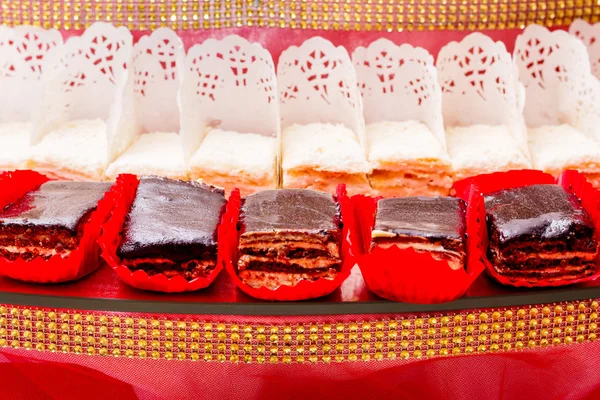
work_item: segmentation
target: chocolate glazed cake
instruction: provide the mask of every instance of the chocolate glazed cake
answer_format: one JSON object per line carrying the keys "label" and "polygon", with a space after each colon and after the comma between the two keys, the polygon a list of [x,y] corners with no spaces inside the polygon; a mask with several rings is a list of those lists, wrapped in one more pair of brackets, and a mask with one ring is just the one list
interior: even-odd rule
{"label": "chocolate glazed cake", "polygon": [[131,270],[144,270],[150,275],[163,274],[169,277],[180,275],[189,280],[199,277],[206,277],[215,269],[217,261],[217,229],[226,204],[223,190],[198,182],[182,181],[156,177],[141,177],[131,208],[124,225],[122,239],[117,253],[123,264]]}
{"label": "chocolate glazed cake", "polygon": [[244,198],[240,218],[241,233],[239,247],[238,274],[241,280],[250,286],[258,288],[263,286],[272,289],[282,286],[295,286],[300,280],[315,280],[320,278],[333,279],[340,270],[342,262],[340,254],[341,222],[339,207],[330,194],[310,190],[296,189],[281,189],[257,192]]}
{"label": "chocolate glazed cake", "polygon": [[460,199],[448,197],[409,197],[407,198],[389,198],[379,200],[372,237],[371,248],[387,248],[394,245],[402,249],[411,248],[417,251],[431,253],[434,258],[446,260],[453,269],[464,268],[465,256],[465,203]]}
{"label": "chocolate glazed cake", "polygon": [[111,185],[107,183],[91,182],[51,181],[40,186],[38,190],[30,192],[17,201],[9,205],[0,211],[0,256],[13,260],[20,258],[29,261],[37,257],[48,259],[53,256],[59,254],[66,258],[78,245],[83,234],[83,227],[88,220],[90,215]]}
{"label": "chocolate glazed cake", "polygon": [[592,275],[596,270],[596,261],[598,246],[594,236],[594,226],[591,219],[577,199],[558,185],[544,184],[504,190],[485,195],[485,201],[489,240],[488,257],[497,273],[512,278],[521,278],[532,283],[541,280],[572,280]]}

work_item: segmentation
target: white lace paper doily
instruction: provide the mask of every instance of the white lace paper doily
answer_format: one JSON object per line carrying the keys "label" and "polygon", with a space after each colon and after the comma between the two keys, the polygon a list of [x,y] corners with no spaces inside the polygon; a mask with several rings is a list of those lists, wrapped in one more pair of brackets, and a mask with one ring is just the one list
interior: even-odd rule
{"label": "white lace paper doily", "polygon": [[518,79],[518,72],[509,53],[502,42],[495,42],[489,37],[480,33],[472,33],[459,42],[451,42],[441,49],[436,64],[443,97],[443,117],[446,126],[497,125],[507,126],[513,137],[525,153],[527,148],[526,131],[522,115],[524,103],[524,90]]}
{"label": "white lace paper doily", "polygon": [[437,79],[437,72],[434,65],[433,57],[424,49],[406,44],[399,46],[386,39],[378,39],[366,47],[359,47],[353,52],[352,57],[357,75],[358,84],[363,100],[364,116],[366,124],[387,121],[401,122],[410,120],[414,120],[424,123],[445,149],[445,139],[442,115],[441,91]]}
{"label": "white lace paper doily", "polygon": [[329,41],[321,37],[314,37],[307,40],[299,47],[291,46],[281,53],[278,64],[277,76],[280,99],[280,108],[282,129],[294,124],[303,125],[313,123],[339,123],[343,124],[355,132],[360,143],[364,145],[364,123],[360,93],[357,86],[356,74],[349,55],[344,47],[336,47]]}
{"label": "white lace paper doily", "polygon": [[277,137],[279,132],[279,120],[275,70],[271,54],[259,44],[250,42],[238,35],[230,35],[221,40],[209,39],[190,48],[185,60],[179,99],[181,112],[181,131],[186,161],[197,150],[208,130],[216,127],[226,130],[242,133],[251,133]]}

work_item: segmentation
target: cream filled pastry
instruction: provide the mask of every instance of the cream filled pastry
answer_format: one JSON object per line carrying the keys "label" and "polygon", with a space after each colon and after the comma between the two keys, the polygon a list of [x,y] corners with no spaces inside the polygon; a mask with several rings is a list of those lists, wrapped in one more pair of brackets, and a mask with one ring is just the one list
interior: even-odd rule
{"label": "cream filled pastry", "polygon": [[6,122],[0,124],[0,170],[8,170],[23,169],[27,167],[30,154],[30,135],[32,124],[28,122]]}
{"label": "cream filled pastry", "polygon": [[31,158],[32,168],[50,177],[77,180],[104,180],[107,164],[108,144],[105,121],[98,119],[93,120],[78,120],[69,122],[43,136],[39,143],[32,147]]}
{"label": "cream filled pastry", "polygon": [[407,197],[405,198],[389,198],[379,200],[372,237],[371,248],[388,248],[393,245],[403,249],[411,248],[418,252],[427,252],[437,259],[446,260],[452,269],[464,268],[466,256],[465,209],[465,203],[458,198],[446,197]]}
{"label": "cream filled pastry", "polygon": [[518,144],[511,134],[509,126],[499,125],[495,126],[483,125],[474,125],[463,127],[446,127],[446,136],[448,151],[451,159],[454,179],[457,180],[481,174],[518,169],[526,169],[531,168],[531,162],[528,157],[520,148]]}
{"label": "cream filled pastry", "polygon": [[569,125],[559,125],[557,126],[542,126],[528,130],[528,138],[533,167],[557,176],[564,170],[572,169],[581,171],[591,183],[596,187],[600,186],[600,146],[592,139]]}
{"label": "cream filled pastry", "polygon": [[449,157],[442,145],[426,125],[417,121],[404,121],[400,122],[382,122],[370,124],[366,127],[368,155],[368,159],[374,171],[369,175],[369,180],[375,193],[384,196],[447,195],[452,185],[452,171]]}
{"label": "cream filled pastry", "polygon": [[191,158],[189,164],[189,178],[194,179],[200,179],[208,183],[224,188],[228,191],[234,188],[239,188],[243,196],[261,189],[276,188],[278,184],[277,162],[278,152],[277,138],[257,134],[236,132],[217,129],[212,129],[208,133],[197,151]]}
{"label": "cream filled pastry", "polygon": [[180,137],[177,133],[154,132],[143,134],[137,137],[135,142],[122,154],[113,162],[109,166],[106,171],[106,176],[110,179],[115,179],[119,174],[128,173],[140,176],[145,175],[153,175],[166,177],[174,179],[187,179],[187,173],[184,161],[183,149]]}
{"label": "cream filled pastry", "polygon": [[313,123],[305,125],[293,125],[285,129],[282,134],[282,160],[283,188],[304,188],[334,193],[338,184],[343,183],[347,185],[349,193],[368,193],[371,189],[366,175],[371,172],[371,167],[367,160],[365,152],[353,131],[341,124],[333,124]]}

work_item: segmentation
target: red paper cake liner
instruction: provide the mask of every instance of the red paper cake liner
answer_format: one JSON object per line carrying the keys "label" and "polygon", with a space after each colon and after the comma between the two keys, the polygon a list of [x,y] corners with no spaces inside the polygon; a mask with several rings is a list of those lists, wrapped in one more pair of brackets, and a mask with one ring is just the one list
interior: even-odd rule
{"label": "red paper cake liner", "polygon": [[[173,293],[199,290],[209,286],[217,277],[223,267],[223,263],[220,250],[218,253],[218,259],[214,270],[206,277],[199,277],[189,281],[180,275],[169,277],[163,274],[148,275],[146,271],[140,270],[132,271],[122,263],[117,254],[117,250],[121,241],[124,222],[133,202],[139,181],[136,176],[129,174],[122,174],[117,177],[111,199],[113,206],[111,215],[102,226],[102,234],[99,240],[103,258],[114,270],[122,281],[136,288],[160,292]],[[221,247],[222,238],[219,232],[218,236],[219,248]],[[222,221],[227,217],[223,214]]]}
{"label": "red paper cake liner", "polygon": [[467,242],[466,247],[467,253],[466,268],[452,269],[447,261],[436,259],[429,252],[419,252],[412,249],[402,249],[394,245],[386,249],[376,248],[370,251],[372,232],[374,225],[378,199],[362,195],[353,196],[352,200],[358,226],[359,239],[354,249],[356,260],[369,290],[381,297],[395,301],[423,304],[443,303],[455,300],[463,296],[471,285],[484,269],[482,244],[474,233],[481,230],[483,204],[481,196],[474,192],[467,199],[466,222]]}
{"label": "red paper cake liner", "polygon": [[328,295],[338,288],[350,274],[354,261],[352,254],[352,237],[355,223],[351,203],[346,193],[346,185],[339,185],[337,189],[337,200],[340,204],[343,224],[342,235],[342,266],[340,271],[333,280],[322,278],[312,281],[303,279],[294,286],[280,286],[274,289],[264,287],[256,288],[246,284],[237,276],[237,266],[239,237],[238,222],[241,203],[239,190],[235,189],[230,196],[228,205],[231,208],[228,213],[232,218],[228,221],[224,221],[222,227],[228,239],[225,244],[224,253],[225,266],[231,278],[238,288],[251,297],[265,300],[290,301],[312,299]]}
{"label": "red paper cake liner", "polygon": [[[112,205],[108,199],[111,195],[109,190],[99,202],[97,208],[91,214],[88,221],[84,223],[82,236],[76,249],[72,250],[68,256],[57,255],[53,256],[47,260],[38,257],[28,261],[21,259],[11,261],[0,257],[0,274],[17,280],[38,283],[56,283],[76,280],[96,270],[100,264],[100,249],[97,240],[101,232],[101,226],[110,214]],[[33,171],[15,171],[0,175],[0,207],[4,207],[36,189],[49,180],[46,176]]]}
{"label": "red paper cake liner", "polygon": [[[600,192],[591,185],[582,174],[577,171],[565,171],[556,180],[552,175],[536,170],[515,170],[481,175],[455,182],[456,194],[463,198],[467,190],[476,191],[482,195],[504,189],[515,188],[537,184],[560,184],[567,191],[573,194],[580,200],[582,205],[592,219],[595,226],[595,236],[600,242]],[[568,285],[595,280],[600,276],[600,260],[596,259],[597,271],[594,275],[584,278],[569,280],[540,280],[533,283],[521,278],[513,278],[504,276],[497,273],[487,258],[488,237],[487,228],[484,224],[478,234],[485,250],[483,253],[484,261],[488,275],[500,283],[508,286],[532,288],[539,287],[552,287]],[[485,221],[485,205],[483,205],[483,221]]]}

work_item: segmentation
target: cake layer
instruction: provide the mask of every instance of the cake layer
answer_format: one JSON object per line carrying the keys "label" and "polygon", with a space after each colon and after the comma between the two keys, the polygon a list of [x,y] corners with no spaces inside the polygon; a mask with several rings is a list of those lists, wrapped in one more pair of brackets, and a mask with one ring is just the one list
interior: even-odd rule
{"label": "cake layer", "polygon": [[251,270],[239,271],[239,278],[246,284],[255,288],[265,287],[273,290],[281,286],[288,286],[292,287],[297,285],[300,281],[304,280],[313,281],[319,279],[328,279],[332,280],[337,276],[337,271],[333,269],[329,269],[329,270],[298,273],[280,272],[255,271]]}
{"label": "cake layer", "polygon": [[569,249],[597,247],[594,237],[594,226],[589,216],[575,197],[567,192],[559,185],[545,185],[535,185],[512,189],[498,191],[485,196],[485,205],[486,209],[490,242],[500,246],[501,250],[514,242],[531,244],[549,241],[564,241]]}
{"label": "cake layer", "polygon": [[180,261],[198,259],[216,260],[217,246],[217,230],[225,205],[224,194],[222,190],[198,182],[180,181],[157,177],[141,177],[131,208],[124,225],[122,241],[118,249],[118,256],[128,259],[154,257],[164,257]]}
{"label": "cake layer", "polygon": [[158,274],[162,274],[168,277],[179,276],[183,276],[185,279],[190,280],[201,277],[206,277],[216,268],[216,259],[212,259],[208,260],[204,259],[188,259],[184,261],[176,260],[172,258],[157,257],[155,258],[146,258],[124,259],[123,264],[131,270],[143,270],[150,276]]}
{"label": "cake layer", "polygon": [[436,195],[441,196],[448,196],[453,181],[449,170],[445,171],[441,170],[431,171],[426,170],[414,167],[416,168],[408,168],[404,171],[374,170],[369,177],[369,181],[375,193],[387,197],[426,196]]}
{"label": "cake layer", "polygon": [[[532,260],[528,265],[518,264],[506,264],[494,265],[495,270],[501,275],[509,277],[515,277],[533,279],[576,279],[592,275],[596,271],[596,267],[595,263],[589,261],[576,258],[568,259],[554,260],[550,262],[545,261],[542,265],[539,261]],[[527,268],[529,266],[534,268]]]}
{"label": "cake layer", "polygon": [[22,259],[25,261],[30,261],[38,257],[47,260],[55,255],[60,255],[63,257],[67,257],[73,250],[58,246],[55,248],[51,248],[40,246],[22,246],[0,245],[0,256],[9,260],[14,261],[18,259]]}
{"label": "cake layer", "polygon": [[89,182],[51,181],[40,186],[38,190],[30,192],[12,204],[0,211],[0,235],[25,236],[21,237],[37,245],[41,242],[36,240],[36,234],[30,235],[29,229],[37,228],[37,236],[56,235],[77,236],[78,228],[86,215],[94,209],[110,187],[109,183]]}
{"label": "cake layer", "polygon": [[279,257],[259,256],[244,254],[238,259],[238,271],[246,270],[281,271],[296,272],[306,270],[317,270],[325,268],[337,268],[341,264],[340,259],[328,256],[322,256],[307,258],[287,258]]}
{"label": "cake layer", "polygon": [[285,188],[300,188],[326,192],[335,194],[338,184],[345,184],[349,194],[367,194],[371,192],[371,188],[366,173],[360,173],[328,172],[307,168],[295,170],[292,172],[283,170],[282,185]]}

